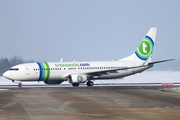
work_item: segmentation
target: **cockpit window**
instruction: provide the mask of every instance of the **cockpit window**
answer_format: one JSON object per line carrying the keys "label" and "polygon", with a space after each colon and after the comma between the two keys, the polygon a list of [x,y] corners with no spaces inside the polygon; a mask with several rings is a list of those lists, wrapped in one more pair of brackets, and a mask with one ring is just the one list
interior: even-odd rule
{"label": "cockpit window", "polygon": [[19,68],[12,68],[9,70],[15,71],[19,70]]}

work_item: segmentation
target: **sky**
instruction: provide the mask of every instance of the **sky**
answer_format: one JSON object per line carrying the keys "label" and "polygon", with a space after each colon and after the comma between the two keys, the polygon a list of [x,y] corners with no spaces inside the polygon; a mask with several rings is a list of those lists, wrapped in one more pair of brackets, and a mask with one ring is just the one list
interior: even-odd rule
{"label": "sky", "polygon": [[45,61],[58,61],[62,58],[66,61],[93,61],[116,60],[131,55],[135,50],[150,28],[151,27],[158,27],[154,51],[153,58],[163,59],[170,58],[180,58],[180,29],[180,1],[178,0],[149,0],[151,1],[143,0],[136,0],[132,1],[126,0],[0,0],[0,58],[10,58],[16,55],[26,60]]}

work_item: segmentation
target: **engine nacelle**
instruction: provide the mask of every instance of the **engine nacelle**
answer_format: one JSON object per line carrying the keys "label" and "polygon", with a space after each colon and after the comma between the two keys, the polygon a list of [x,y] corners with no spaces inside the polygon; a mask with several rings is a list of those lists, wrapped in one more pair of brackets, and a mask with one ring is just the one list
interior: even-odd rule
{"label": "engine nacelle", "polygon": [[60,84],[64,81],[58,80],[45,80],[44,83],[47,84]]}
{"label": "engine nacelle", "polygon": [[84,74],[73,74],[69,75],[68,81],[71,83],[84,83],[88,80],[86,75]]}

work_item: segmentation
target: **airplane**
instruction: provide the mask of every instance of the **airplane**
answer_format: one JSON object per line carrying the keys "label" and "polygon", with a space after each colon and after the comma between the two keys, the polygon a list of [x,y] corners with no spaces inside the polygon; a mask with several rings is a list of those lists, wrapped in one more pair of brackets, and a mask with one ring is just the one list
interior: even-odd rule
{"label": "airplane", "polygon": [[152,56],[154,48],[156,34],[157,28],[152,26],[133,54],[129,56],[116,61],[93,61],[79,62],[75,61],[71,62],[63,62],[61,59],[60,62],[43,62],[27,63],[16,65],[12,67],[2,75],[13,82],[17,82],[19,87],[23,87],[21,82],[29,81],[44,81],[45,84],[60,84],[65,81],[67,81],[73,85],[71,86],[79,86],[80,83],[86,83],[87,86],[93,86],[94,84],[93,80],[110,79],[123,78],[127,76],[137,74],[135,73],[140,73],[152,67],[153,67],[154,64],[173,60],[175,59],[169,59],[158,61],[152,61]]}

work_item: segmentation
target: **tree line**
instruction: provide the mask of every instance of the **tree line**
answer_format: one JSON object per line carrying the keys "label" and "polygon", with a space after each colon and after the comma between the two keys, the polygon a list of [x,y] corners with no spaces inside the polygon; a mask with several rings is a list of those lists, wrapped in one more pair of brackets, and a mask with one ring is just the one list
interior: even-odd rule
{"label": "tree line", "polygon": [[14,57],[7,59],[9,58],[0,58],[0,76],[2,76],[2,74],[13,66],[19,64],[25,63],[34,62],[33,60],[28,60],[28,61],[21,58],[22,57],[16,56],[12,56]]}

